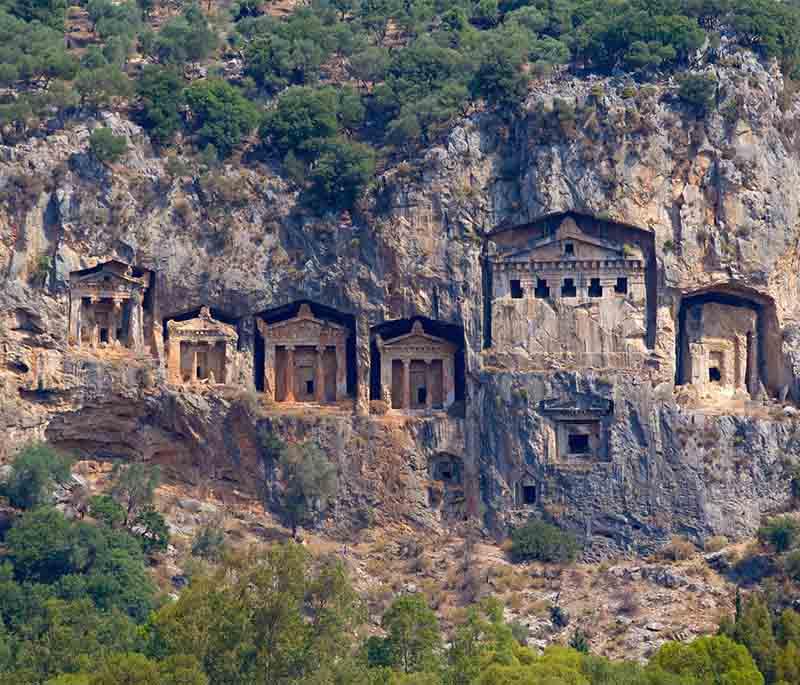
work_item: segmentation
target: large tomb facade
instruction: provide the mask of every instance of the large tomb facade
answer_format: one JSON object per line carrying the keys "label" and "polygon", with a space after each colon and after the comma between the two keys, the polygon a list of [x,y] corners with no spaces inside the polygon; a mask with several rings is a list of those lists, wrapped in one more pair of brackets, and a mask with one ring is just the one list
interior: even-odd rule
{"label": "large tomb facade", "polygon": [[630,368],[640,365],[647,353],[647,335],[648,319],[646,278],[647,258],[639,238],[627,242],[622,228],[612,231],[603,229],[604,224],[583,218],[580,226],[571,215],[565,215],[556,226],[523,234],[523,240],[495,241],[489,256],[491,267],[491,346],[497,351],[518,353],[527,356],[537,365],[570,364],[580,367]]}
{"label": "large tomb facade", "polygon": [[445,409],[455,401],[455,363],[456,347],[451,341],[426,332],[421,321],[415,320],[410,332],[387,340],[379,334],[375,334],[375,342],[380,355],[380,376],[381,396],[390,404],[391,408],[407,411]]}
{"label": "large tomb facade", "polygon": [[137,274],[131,265],[113,260],[88,269],[71,272],[69,279],[70,307],[68,339],[71,345],[90,348],[119,347],[141,352],[145,350],[145,321],[143,305],[150,282],[149,273]]}
{"label": "large tomb facade", "polygon": [[263,388],[268,397],[278,402],[334,402],[346,399],[348,395],[347,345],[351,332],[349,328],[333,321],[316,317],[308,303],[302,303],[294,316],[286,319],[269,323],[261,318],[257,318],[257,326],[264,343],[264,367]]}
{"label": "large tomb facade", "polygon": [[209,307],[202,307],[198,316],[187,320],[171,320],[167,321],[168,341],[168,378],[172,384],[193,384],[198,382],[232,384],[237,375],[236,362],[236,347],[238,336],[235,327],[213,318]]}

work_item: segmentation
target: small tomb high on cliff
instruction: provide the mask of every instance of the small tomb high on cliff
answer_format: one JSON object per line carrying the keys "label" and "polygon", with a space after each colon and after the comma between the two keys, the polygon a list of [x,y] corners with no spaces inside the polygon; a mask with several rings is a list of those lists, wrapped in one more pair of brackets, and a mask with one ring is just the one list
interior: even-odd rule
{"label": "small tomb high on cliff", "polygon": [[289,318],[270,322],[262,318],[257,318],[257,327],[263,341],[263,389],[270,399],[279,402],[336,402],[348,398],[348,346],[352,331],[343,324],[315,315],[310,304],[303,302]]}
{"label": "small tomb high on cliff", "polygon": [[550,453],[555,455],[555,461],[559,463],[584,463],[609,460],[608,440],[607,435],[613,408],[612,400],[582,395],[578,395],[567,399],[547,398],[540,402],[539,412],[547,418],[552,430],[551,434],[555,444],[551,445]]}
{"label": "small tomb high on cliff", "polygon": [[643,232],[583,217],[563,216],[550,218],[542,224],[504,231],[492,238],[489,260],[491,272],[491,345],[495,350],[527,355],[533,362],[546,366],[552,362],[572,364],[577,367],[631,368],[639,365],[647,353],[648,316],[647,299],[647,269],[652,239]]}
{"label": "small tomb high on cliff", "polygon": [[380,378],[381,394],[392,408],[408,411],[421,410],[446,409],[455,401],[455,359],[457,348],[453,342],[426,332],[421,320],[414,320],[410,332],[386,340],[377,332],[374,338],[380,357]]}
{"label": "small tomb high on cliff", "polygon": [[143,305],[150,282],[149,274],[137,271],[131,266],[115,259],[92,268],[71,272],[69,279],[70,307],[69,326],[69,343],[79,347],[123,347],[138,352],[145,351],[145,329]]}
{"label": "small tomb high on cliff", "polygon": [[232,384],[235,378],[237,332],[234,326],[224,323],[213,318],[209,307],[202,307],[198,316],[187,320],[171,320],[167,321],[168,341],[168,375],[170,383],[179,384],[192,384],[204,381],[210,383]]}

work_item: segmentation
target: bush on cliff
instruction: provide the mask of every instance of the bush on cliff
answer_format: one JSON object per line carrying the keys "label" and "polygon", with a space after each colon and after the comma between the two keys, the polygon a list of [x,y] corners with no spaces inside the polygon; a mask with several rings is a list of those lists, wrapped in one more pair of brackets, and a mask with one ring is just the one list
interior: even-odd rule
{"label": "bush on cliff", "polygon": [[514,530],[511,535],[511,557],[515,562],[528,561],[556,562],[560,563],[572,561],[576,556],[578,549],[577,541],[571,533],[563,531],[557,527],[538,519],[534,519]]}
{"label": "bush on cliff", "polygon": [[0,485],[0,494],[7,497],[13,506],[28,509],[50,503],[55,485],[66,482],[70,476],[71,459],[44,444],[33,444],[22,449],[14,458],[11,464],[10,474],[6,482]]}

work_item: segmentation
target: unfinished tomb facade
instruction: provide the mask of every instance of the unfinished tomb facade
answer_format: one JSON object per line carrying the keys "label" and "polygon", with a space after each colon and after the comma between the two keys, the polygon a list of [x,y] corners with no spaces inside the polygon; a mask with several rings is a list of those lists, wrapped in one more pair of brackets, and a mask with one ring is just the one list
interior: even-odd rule
{"label": "unfinished tomb facade", "polygon": [[264,342],[264,369],[263,388],[269,399],[278,402],[338,402],[348,397],[347,374],[347,346],[351,331],[345,326],[315,316],[309,304],[303,302],[295,315],[287,319],[270,323],[258,317],[257,325]]}
{"label": "unfinished tomb facade", "polygon": [[491,299],[491,344],[494,349],[521,353],[545,367],[551,362],[571,362],[577,366],[623,368],[635,367],[647,353],[647,301],[646,270],[648,256],[637,241],[624,241],[624,226],[606,231],[604,223],[585,218],[586,230],[570,215],[565,215],[555,226],[529,227],[524,230],[511,230],[494,238],[489,258],[492,276]]}
{"label": "unfinished tomb facade", "polygon": [[75,346],[92,348],[105,347],[121,347],[142,353],[145,348],[145,317],[143,308],[146,292],[150,285],[149,273],[136,273],[131,265],[113,260],[92,268],[71,272],[69,279],[70,310],[69,317],[69,342]]}
{"label": "unfinished tomb facade", "polygon": [[374,338],[380,355],[380,375],[381,395],[391,408],[407,411],[421,410],[446,409],[455,402],[455,363],[456,347],[452,342],[426,332],[421,321],[415,320],[410,332],[387,340],[378,333]]}
{"label": "unfinished tomb facade", "polygon": [[231,385],[236,377],[236,347],[238,335],[234,327],[213,318],[209,307],[202,307],[198,316],[184,321],[172,320],[167,321],[168,340],[167,347],[168,351],[167,362],[169,381],[174,384],[217,383]]}

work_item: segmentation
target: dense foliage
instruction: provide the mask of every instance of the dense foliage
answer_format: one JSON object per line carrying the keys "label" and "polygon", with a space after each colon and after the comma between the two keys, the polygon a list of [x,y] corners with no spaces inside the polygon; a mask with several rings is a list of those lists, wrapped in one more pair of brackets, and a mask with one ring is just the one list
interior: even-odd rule
{"label": "dense foliage", "polygon": [[[716,83],[703,69],[716,61],[722,39],[780,63],[786,74],[796,76],[800,59],[800,10],[796,4],[770,0],[557,0],[314,0],[281,17],[269,15],[259,0],[240,0],[226,9],[187,1],[164,17],[162,4],[151,0],[83,0],[70,8],[61,0],[0,0],[0,87],[12,88],[0,97],[0,133],[12,144],[52,116],[63,118],[129,103],[157,146],[171,145],[179,132],[209,160],[233,154],[251,140],[250,133],[259,127],[261,159],[275,155],[307,204],[322,211],[352,209],[369,186],[369,180],[383,156],[410,154],[440,137],[458,117],[479,106],[495,107],[503,117],[512,117],[527,96],[531,82],[562,68],[644,80],[680,71],[673,101],[691,116],[702,117],[716,105]],[[94,35],[85,50],[74,50],[64,46],[64,28],[83,11]],[[205,61],[208,77],[185,83],[186,65]],[[229,57],[242,56],[242,71],[228,72]],[[131,68],[134,55],[146,60],[143,69]],[[160,11],[156,29],[149,22]]]}

